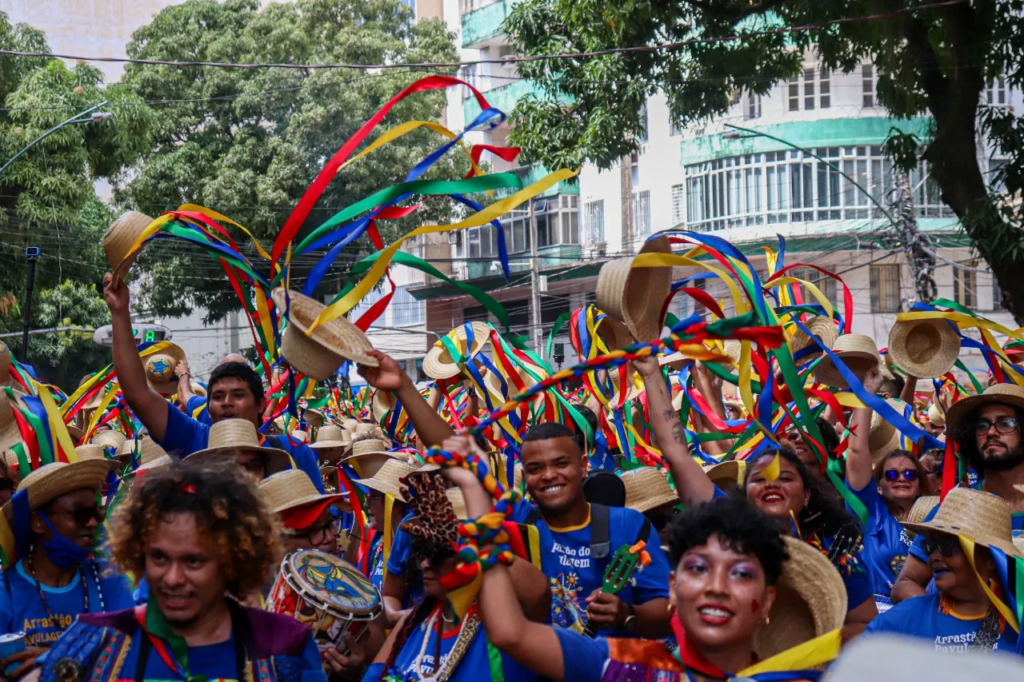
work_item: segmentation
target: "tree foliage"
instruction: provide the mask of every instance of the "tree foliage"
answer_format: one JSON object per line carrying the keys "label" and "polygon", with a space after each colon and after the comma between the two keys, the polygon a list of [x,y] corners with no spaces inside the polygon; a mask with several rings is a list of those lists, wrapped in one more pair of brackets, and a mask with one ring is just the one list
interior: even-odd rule
{"label": "tree foliage", "polygon": [[[1004,291],[1004,305],[1024,324],[1024,257],[1020,205],[990,195],[976,149],[979,136],[987,136],[998,157],[1007,159],[1000,177],[1009,193],[1019,197],[1024,184],[1024,121],[1017,111],[987,106],[982,96],[987,83],[1001,76],[1018,92],[1024,85],[1024,3],[1019,0],[980,0],[893,14],[915,4],[896,0],[708,0],[601,2],[594,0],[522,0],[508,17],[505,29],[521,54],[536,56],[667,44],[737,35],[740,39],[688,43],[684,48],[612,54],[590,58],[542,60],[519,64],[520,75],[535,80],[543,91],[541,97],[527,97],[516,106],[511,140],[548,167],[577,166],[587,160],[605,169],[637,148],[641,106],[652,94],[663,92],[674,120],[686,126],[725,114],[737,90],[765,94],[783,79],[797,75],[806,51],[814,49],[824,69],[848,73],[867,60],[876,66],[878,101],[895,117],[930,116],[934,122],[931,140],[907,139],[897,132],[886,144],[897,165],[907,170],[925,158],[946,202],[959,217],[976,250],[988,262]],[[834,23],[838,19],[887,15],[883,18]],[[812,30],[767,32],[805,26],[823,26]]]}
{"label": "tree foliage", "polygon": [[[426,74],[406,69],[376,71],[336,70],[182,68],[131,64],[126,70],[125,83],[144,99],[161,102],[156,140],[135,177],[116,192],[121,202],[153,215],[188,202],[212,208],[248,227],[267,248],[322,165],[372,114],[404,87]],[[134,58],[231,62],[372,64],[454,60],[457,54],[450,34],[440,20],[416,22],[410,9],[398,0],[309,0],[261,5],[257,0],[192,0],[165,9],[148,25],[136,31],[127,51]],[[158,314],[182,314],[199,305],[209,310],[208,320],[215,320],[238,305],[217,264],[171,242],[150,246],[140,262],[150,271],[144,286],[146,308]],[[308,221],[313,227],[351,202],[398,181],[442,141],[436,134],[421,130],[406,136],[341,172],[325,193]],[[437,121],[443,111],[443,93],[420,93],[405,100],[384,120],[383,129],[410,120]],[[459,177],[468,170],[467,161],[449,154],[426,177]],[[323,287],[338,290],[344,268],[330,272]],[[402,222],[381,226],[387,240],[410,226]],[[416,216],[440,219],[445,214],[434,209]],[[298,270],[315,262],[309,257],[295,260]],[[352,263],[354,250],[338,263]]]}

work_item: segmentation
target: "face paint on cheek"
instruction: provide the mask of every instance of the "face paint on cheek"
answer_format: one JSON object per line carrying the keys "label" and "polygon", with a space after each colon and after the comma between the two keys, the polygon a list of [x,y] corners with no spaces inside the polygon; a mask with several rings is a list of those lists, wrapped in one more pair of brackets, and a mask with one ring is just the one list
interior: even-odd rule
{"label": "face paint on cheek", "polygon": [[754,614],[758,613],[758,612],[760,608],[760,604],[758,600],[754,599],[751,604],[751,609]]}

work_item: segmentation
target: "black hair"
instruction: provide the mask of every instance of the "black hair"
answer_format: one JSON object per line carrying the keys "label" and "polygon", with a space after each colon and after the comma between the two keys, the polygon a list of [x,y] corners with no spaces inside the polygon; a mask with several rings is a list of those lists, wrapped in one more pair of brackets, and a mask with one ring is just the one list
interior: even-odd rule
{"label": "black hair", "polygon": [[[575,404],[572,406],[580,414],[587,423],[590,429],[592,434],[596,434],[599,428],[598,419],[594,412],[588,407],[582,404]],[[573,425],[576,429],[576,439],[581,451],[585,452],[587,449],[587,434],[580,430],[577,424],[573,421]],[[591,438],[590,446],[593,447],[593,439]]]}
{"label": "black hair", "polygon": [[829,457],[833,456],[840,443],[840,439],[833,425],[822,417],[817,417],[815,421],[822,436],[822,444],[826,451],[825,456]]}
{"label": "black hair", "polygon": [[901,396],[906,384],[905,380],[901,375],[894,374],[892,379],[884,379],[879,389],[888,392],[891,398],[898,398]]}
{"label": "black hair", "polygon": [[853,522],[853,518],[846,510],[838,494],[829,488],[830,484],[822,477],[813,475],[804,463],[793,453],[788,450],[780,448],[764,450],[747,461],[746,473],[742,490],[736,492],[746,498],[746,489],[752,472],[757,462],[767,457],[774,457],[777,453],[780,458],[791,464],[801,478],[804,488],[810,491],[809,500],[797,519],[802,533],[806,535],[817,531],[824,536],[835,532],[841,527]]}
{"label": "black hair", "polygon": [[757,557],[765,573],[766,585],[775,585],[781,575],[784,563],[789,558],[778,522],[770,517],[744,498],[730,496],[717,498],[699,505],[689,507],[676,517],[669,530],[668,545],[671,564],[674,568],[688,550],[707,544],[710,536],[717,536],[721,544],[740,554],[749,554]]}
{"label": "black hair", "polygon": [[[964,417],[957,426],[953,436],[961,454],[970,466],[976,470],[979,476],[984,476],[984,459],[977,446],[976,433],[981,411],[979,407]],[[1024,429],[1020,425],[1024,424],[1024,410],[1013,405],[1014,415],[1018,422],[1018,430],[1024,439]]]}
{"label": "black hair", "polygon": [[265,397],[263,384],[255,370],[246,363],[228,362],[217,366],[211,373],[207,390],[212,394],[216,383],[225,378],[234,378],[246,382],[252,393],[257,405],[263,404]]}
{"label": "black hair", "polygon": [[568,438],[576,442],[576,433],[571,429],[565,425],[557,422],[544,422],[534,426],[527,431],[523,438],[523,442],[530,442],[563,438]]}

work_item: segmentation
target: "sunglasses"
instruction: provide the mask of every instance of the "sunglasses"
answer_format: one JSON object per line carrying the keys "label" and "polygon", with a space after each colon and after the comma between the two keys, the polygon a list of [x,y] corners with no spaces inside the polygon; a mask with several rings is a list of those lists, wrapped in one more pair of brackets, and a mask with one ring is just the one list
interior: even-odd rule
{"label": "sunglasses", "polygon": [[961,551],[961,545],[958,537],[946,535],[943,535],[935,539],[923,537],[921,546],[926,556],[930,556],[934,551],[938,550],[941,556],[948,558]]}
{"label": "sunglasses", "polygon": [[894,482],[899,480],[902,474],[903,479],[909,482],[914,481],[918,479],[918,472],[914,469],[905,469],[901,471],[894,469],[886,469],[884,472],[885,479],[891,482]]}
{"label": "sunglasses", "polygon": [[417,566],[425,559],[430,566],[436,567],[455,555],[455,551],[449,544],[438,544],[415,540],[412,544],[410,552],[414,561]]}
{"label": "sunglasses", "polygon": [[996,418],[995,422],[983,419],[979,420],[976,425],[976,435],[983,435],[989,432],[993,425],[998,433],[1008,434],[1018,429],[1019,423],[1015,417],[1004,417]]}
{"label": "sunglasses", "polygon": [[50,515],[60,514],[71,518],[77,526],[87,526],[90,521],[94,520],[98,523],[104,522],[104,512],[98,507],[80,507],[70,510],[63,510],[56,512]]}

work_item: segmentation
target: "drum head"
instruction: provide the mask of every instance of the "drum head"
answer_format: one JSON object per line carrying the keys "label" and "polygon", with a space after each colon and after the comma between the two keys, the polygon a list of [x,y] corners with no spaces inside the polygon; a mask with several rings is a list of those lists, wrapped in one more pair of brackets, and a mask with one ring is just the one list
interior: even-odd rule
{"label": "drum head", "polygon": [[286,558],[291,579],[296,583],[304,594],[319,600],[329,611],[356,616],[374,616],[381,610],[381,597],[373,584],[354,567],[336,556],[316,550],[308,550],[295,553]]}

